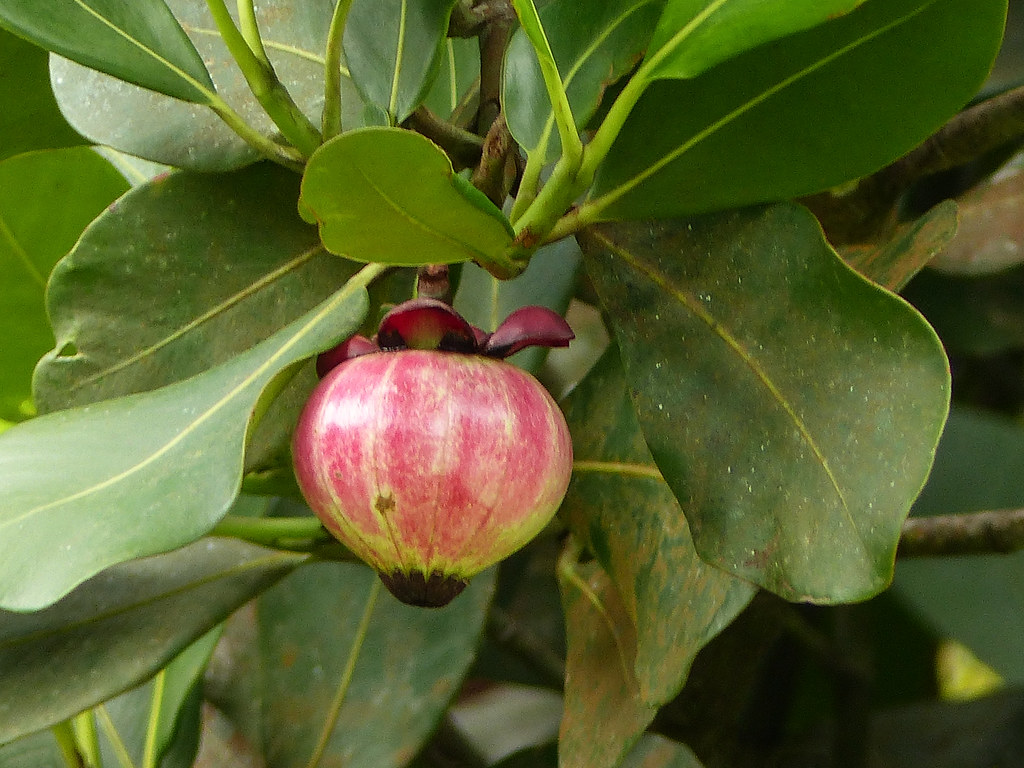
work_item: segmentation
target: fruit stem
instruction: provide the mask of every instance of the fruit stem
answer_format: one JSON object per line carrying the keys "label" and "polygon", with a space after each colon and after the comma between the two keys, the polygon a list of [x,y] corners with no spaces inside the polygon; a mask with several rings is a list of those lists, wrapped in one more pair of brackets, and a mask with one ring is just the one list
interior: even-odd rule
{"label": "fruit stem", "polygon": [[82,757],[89,768],[102,768],[103,763],[99,746],[99,742],[95,718],[93,709],[88,709],[71,719],[71,723],[78,752]]}

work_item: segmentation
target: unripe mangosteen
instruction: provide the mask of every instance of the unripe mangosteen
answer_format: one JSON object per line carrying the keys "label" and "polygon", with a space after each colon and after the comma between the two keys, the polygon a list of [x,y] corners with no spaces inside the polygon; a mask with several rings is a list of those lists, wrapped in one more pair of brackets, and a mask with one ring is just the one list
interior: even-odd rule
{"label": "unripe mangosteen", "polygon": [[490,336],[474,328],[442,302],[419,298],[396,307],[383,319],[375,342],[357,336],[318,358],[318,370],[323,377],[300,417],[292,443],[296,477],[308,503],[330,532],[377,571],[387,588],[404,603],[435,607],[445,605],[479,572],[521,548],[550,521],[564,497],[572,470],[572,446],[562,411],[539,382],[524,371],[499,359],[531,344],[565,347],[574,335],[560,315],[535,306],[516,311]]}

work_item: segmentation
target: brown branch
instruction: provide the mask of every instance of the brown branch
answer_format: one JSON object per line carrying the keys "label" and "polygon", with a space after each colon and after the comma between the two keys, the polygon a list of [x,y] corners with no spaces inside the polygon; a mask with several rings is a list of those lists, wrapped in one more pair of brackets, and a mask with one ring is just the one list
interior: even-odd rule
{"label": "brown branch", "polygon": [[518,153],[517,145],[508,128],[504,117],[500,115],[491,125],[485,138],[480,161],[471,178],[471,183],[480,190],[500,209],[503,205],[505,200],[517,179],[518,171],[515,158]]}
{"label": "brown branch", "polygon": [[1024,549],[1024,508],[985,511],[927,517],[913,517],[905,521],[901,534],[898,551],[899,557],[994,554],[1008,554]]}
{"label": "brown branch", "polygon": [[476,7],[487,6],[490,17],[479,33],[480,59],[480,75],[479,108],[477,116],[477,133],[485,136],[501,111],[501,83],[505,52],[516,23],[515,14],[508,0],[496,0],[489,3],[481,3]]}
{"label": "brown branch", "polygon": [[456,171],[469,167],[475,167],[480,161],[483,148],[483,140],[478,136],[440,118],[425,106],[420,106],[404,121],[404,126],[428,138],[443,149],[451,160]]}
{"label": "brown branch", "polygon": [[806,202],[821,220],[832,241],[837,244],[873,241],[895,224],[895,209],[900,196],[915,182],[925,177],[964,165],[1024,137],[1024,86],[1005,92],[962,111],[916,148],[886,167],[859,181],[849,193],[838,195],[829,191],[809,197]]}

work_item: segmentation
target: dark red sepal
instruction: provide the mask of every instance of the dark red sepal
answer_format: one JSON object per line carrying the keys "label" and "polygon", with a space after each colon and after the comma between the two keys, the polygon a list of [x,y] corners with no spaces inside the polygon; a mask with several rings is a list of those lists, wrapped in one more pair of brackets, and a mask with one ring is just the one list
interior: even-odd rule
{"label": "dark red sepal", "polygon": [[508,316],[489,338],[481,351],[489,357],[505,358],[526,347],[531,346],[566,347],[575,336],[565,319],[550,309],[538,306],[529,306],[518,309]]}
{"label": "dark red sepal", "polygon": [[316,372],[321,379],[332,369],[341,363],[358,356],[380,351],[379,347],[372,341],[360,335],[356,335],[316,357]]}
{"label": "dark red sepal", "polygon": [[376,338],[378,346],[383,350],[414,349],[451,351],[469,353],[478,352],[477,337],[473,327],[447,304],[434,299],[419,298],[401,303],[387,313],[382,320]]}

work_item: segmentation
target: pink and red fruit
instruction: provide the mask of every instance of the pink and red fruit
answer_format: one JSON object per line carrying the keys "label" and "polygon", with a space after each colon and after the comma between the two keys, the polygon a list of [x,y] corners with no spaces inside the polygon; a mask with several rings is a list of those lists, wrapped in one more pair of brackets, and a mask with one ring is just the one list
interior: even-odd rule
{"label": "pink and red fruit", "polygon": [[[350,341],[325,355],[334,363],[310,398],[297,425],[293,442],[296,476],[308,503],[333,535],[378,571],[385,584],[400,600],[417,605],[441,606],[453,599],[475,574],[513,553],[536,535],[552,519],[566,491],[572,468],[572,445],[563,415],[547,391],[528,373],[486,353],[487,335],[475,330],[445,305],[417,299],[393,310],[383,322],[376,341],[390,352]],[[523,328],[505,329],[499,354],[520,348],[537,336],[545,344],[566,345],[573,334],[558,315],[539,309]],[[427,337],[435,349],[410,349],[406,337],[418,345]],[[446,344],[475,351],[445,351]]]}

